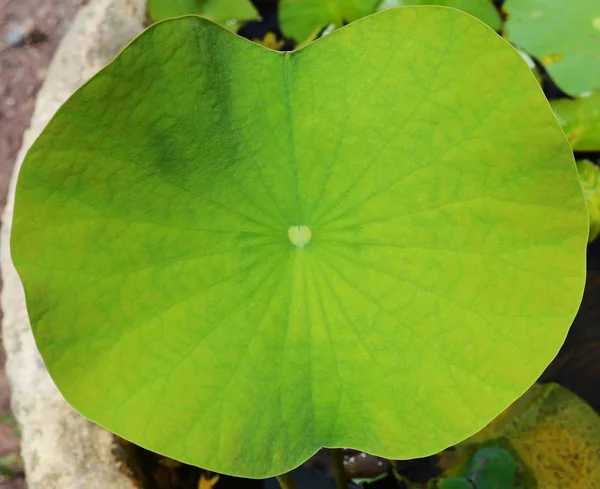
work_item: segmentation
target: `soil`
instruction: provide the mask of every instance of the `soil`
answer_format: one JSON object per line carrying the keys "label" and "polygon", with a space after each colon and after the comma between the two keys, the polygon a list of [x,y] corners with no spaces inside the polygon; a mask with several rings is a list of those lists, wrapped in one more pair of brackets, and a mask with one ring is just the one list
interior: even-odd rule
{"label": "soil", "polygon": [[[36,95],[45,77],[45,73],[58,44],[73,18],[77,10],[87,0],[0,0],[0,212],[4,209],[10,178],[17,154],[21,145],[23,133],[28,126],[34,107]],[[11,415],[9,388],[4,368],[5,356],[0,342],[0,457],[19,455],[19,447],[18,430]],[[21,468],[18,464],[11,468],[12,476],[0,476],[0,489],[23,489],[27,488]]]}

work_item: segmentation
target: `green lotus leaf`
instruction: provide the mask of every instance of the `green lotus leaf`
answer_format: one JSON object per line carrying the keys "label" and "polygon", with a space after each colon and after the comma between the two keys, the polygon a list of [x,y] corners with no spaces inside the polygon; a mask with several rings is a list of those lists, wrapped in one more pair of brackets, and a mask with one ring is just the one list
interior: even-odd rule
{"label": "green lotus leaf", "polygon": [[600,233],[600,168],[588,160],[580,160],[577,164],[581,186],[587,204],[589,215],[589,224],[590,228],[589,241],[593,241]]}
{"label": "green lotus leaf", "polygon": [[559,99],[551,102],[552,107],[562,127],[570,141],[574,151],[600,151],[600,92],[589,96],[573,100],[569,99]]}
{"label": "green lotus leaf", "polygon": [[430,485],[433,489],[473,489],[473,485],[464,477],[459,477],[453,478],[442,479]]}
{"label": "green lotus leaf", "polygon": [[148,0],[148,11],[151,18],[155,22],[169,18],[177,17],[190,14],[197,14],[229,27],[234,27],[240,21],[257,19],[260,16],[250,0]]}
{"label": "green lotus leaf", "polygon": [[351,480],[353,484],[360,485],[360,484],[367,485],[375,483],[384,479],[390,474],[386,473],[383,473],[374,477],[352,478]]}
{"label": "green lotus leaf", "polygon": [[29,151],[18,179],[11,246],[13,259],[24,285],[31,326],[48,369],[65,398],[89,419],[142,446],[175,459],[227,474],[262,478],[294,468],[322,447],[351,447],[396,460],[434,454],[480,430],[533,383],[560,348],[579,305],[584,283],[588,219],[571,149],[532,73],[518,53],[485,25],[459,10],[436,7],[391,9],[362,19],[293,53],[272,51],[239,37],[201,17],[189,16],[154,24],[68,100]]}
{"label": "green lotus leaf", "polygon": [[473,482],[476,489],[513,489],[515,485],[518,465],[512,455],[505,449],[498,447],[485,447],[478,450],[474,455],[469,465],[467,472],[467,477]]}
{"label": "green lotus leaf", "polygon": [[352,22],[375,12],[379,0],[281,0],[279,6],[279,20],[281,28],[284,34],[300,43],[317,35],[317,33],[331,23],[335,29],[347,23]]}
{"label": "green lotus leaf", "polygon": [[600,2],[596,0],[507,0],[502,7],[508,16],[504,32],[506,38],[539,60],[545,67],[551,77],[562,90],[573,97],[591,91],[600,91]]}
{"label": "green lotus leaf", "polygon": [[571,391],[555,383],[535,384],[535,385],[483,430],[455,448],[461,458],[465,452],[470,452],[473,445],[492,443],[507,443],[506,447],[519,463],[522,470],[519,477],[522,487],[544,489],[589,489],[600,487],[600,416],[593,408]]}
{"label": "green lotus leaf", "polygon": [[395,7],[423,5],[435,5],[451,7],[462,10],[478,18],[495,30],[499,31],[502,26],[502,21],[499,12],[490,0],[440,0],[436,1],[420,0],[384,0],[378,7],[379,10]]}

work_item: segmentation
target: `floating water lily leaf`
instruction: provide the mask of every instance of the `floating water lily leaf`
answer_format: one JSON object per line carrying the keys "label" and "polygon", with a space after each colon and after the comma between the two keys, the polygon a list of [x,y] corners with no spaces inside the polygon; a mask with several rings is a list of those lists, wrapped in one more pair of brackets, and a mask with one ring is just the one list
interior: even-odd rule
{"label": "floating water lily leaf", "polygon": [[500,447],[482,447],[474,455],[470,463],[466,474],[469,480],[471,480],[476,489],[514,489],[516,480],[518,465],[516,461],[508,451]]}
{"label": "floating water lily leaf", "polygon": [[574,151],[600,151],[600,92],[593,95],[573,100],[569,99],[563,99],[555,100],[551,102],[552,107],[562,127],[570,141]]}
{"label": "floating water lily leaf", "polygon": [[192,14],[196,14],[201,15],[216,22],[230,26],[235,26],[240,21],[258,19],[258,13],[250,0],[148,0],[148,11],[151,18],[155,22],[169,18]]}
{"label": "floating water lily leaf", "polygon": [[563,91],[572,96],[578,96],[584,92],[600,90],[600,2],[596,0],[506,0],[503,7],[508,16],[504,31],[507,39],[537,58],[546,68],[550,76]]}
{"label": "floating water lily leaf", "polygon": [[590,225],[590,231],[589,242],[593,241],[600,233],[600,168],[588,160],[582,160],[577,163],[580,181],[588,208]]}
{"label": "floating water lily leaf", "polygon": [[[540,88],[519,53],[483,24],[458,10],[437,7],[405,7],[372,15],[292,53],[273,52],[232,34],[202,17],[189,16],[152,25],[60,109],[28,154],[19,178],[12,238],[13,259],[23,281],[32,328],[48,369],[67,400],[86,416],[126,438],[161,454],[217,472],[262,478],[298,466],[322,446],[356,448],[393,459],[413,458],[435,453],[482,428],[531,384],[559,350],[579,304],[584,283],[588,219],[571,149]],[[390,49],[408,43],[411,49]]]}
{"label": "floating water lily leaf", "polygon": [[458,447],[459,451],[464,450],[466,445],[482,443],[500,437],[508,440],[520,459],[533,474],[539,489],[593,489],[600,486],[600,417],[588,404],[573,393],[557,384],[536,385],[479,433]]}
{"label": "floating water lily leaf", "polygon": [[[476,489],[523,489],[517,478],[521,478],[520,467],[510,452],[500,446],[487,446],[477,449],[472,455],[466,467],[459,472],[465,474],[461,477],[452,477],[442,478],[428,485],[433,489]],[[465,451],[460,449],[457,453],[454,449],[453,452],[461,457],[465,456]]]}
{"label": "floating water lily leaf", "polygon": [[452,478],[442,479],[431,484],[432,489],[473,489],[473,485],[469,481],[463,477],[458,477],[456,478]]}
{"label": "floating water lily leaf", "polygon": [[284,34],[300,43],[311,37],[331,23],[336,28],[375,12],[379,0],[281,0],[279,7],[279,21]]}
{"label": "floating water lily leaf", "polygon": [[384,0],[377,8],[381,10],[394,7],[425,5],[435,5],[451,7],[462,10],[476,17],[497,31],[501,29],[502,23],[499,12],[490,0],[440,0],[436,1],[426,0]]}
{"label": "floating water lily leaf", "polygon": [[382,473],[374,477],[362,478],[352,478],[351,480],[353,484],[360,485],[360,484],[367,485],[372,484],[379,481],[384,479],[389,476],[389,473]]}

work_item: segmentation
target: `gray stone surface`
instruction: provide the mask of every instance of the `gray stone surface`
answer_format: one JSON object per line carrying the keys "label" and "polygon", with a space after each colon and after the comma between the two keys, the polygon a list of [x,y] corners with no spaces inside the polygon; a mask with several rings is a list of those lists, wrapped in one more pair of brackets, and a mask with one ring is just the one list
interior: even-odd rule
{"label": "gray stone surface", "polygon": [[66,403],[50,378],[37,349],[30,328],[22,285],[10,257],[9,244],[16,178],[26,152],[59,107],[73,92],[105,65],[134,37],[142,30],[145,6],[145,0],[93,0],[80,10],[71,28],[58,49],[50,68],[44,85],[40,90],[30,128],[25,134],[23,143],[12,178],[0,236],[0,268],[3,284],[0,301],[3,312],[3,338],[7,356],[7,372],[11,386],[13,411],[22,427],[22,450],[29,489],[132,489],[135,485],[120,472],[112,454],[113,438],[111,434],[86,420]]}

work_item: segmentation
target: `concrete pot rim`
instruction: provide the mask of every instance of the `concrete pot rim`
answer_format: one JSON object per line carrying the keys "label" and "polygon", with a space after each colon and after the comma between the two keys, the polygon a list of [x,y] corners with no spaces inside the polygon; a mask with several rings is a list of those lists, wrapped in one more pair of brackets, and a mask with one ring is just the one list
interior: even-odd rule
{"label": "concrete pot rim", "polygon": [[87,420],[67,404],[50,378],[35,344],[28,318],[22,285],[11,260],[9,247],[16,182],[25,154],[57,110],[72,93],[115,57],[117,53],[144,29],[145,0],[92,0],[80,9],[69,30],[57,50],[44,83],[38,94],[30,128],[25,132],[22,145],[12,175],[0,233],[0,268],[3,284],[0,301],[4,315],[2,323],[2,336],[7,355],[6,369],[12,392],[12,407],[22,432],[22,455],[29,489],[133,489],[141,486],[126,475],[131,473],[131,466],[126,470],[116,461],[114,453],[118,448],[112,434]]}

